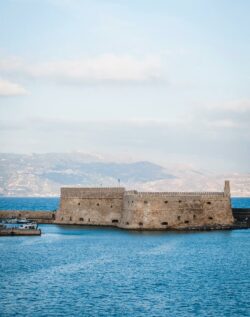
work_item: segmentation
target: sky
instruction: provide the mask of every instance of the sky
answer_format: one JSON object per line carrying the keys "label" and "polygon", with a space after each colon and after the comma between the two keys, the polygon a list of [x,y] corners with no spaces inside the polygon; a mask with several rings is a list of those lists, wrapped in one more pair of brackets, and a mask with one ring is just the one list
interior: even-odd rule
{"label": "sky", "polygon": [[101,155],[116,160],[149,160],[165,165],[173,163],[220,172],[250,172],[250,24],[249,20],[250,4],[248,0],[105,0],[0,0],[0,151],[8,153],[83,152]]}

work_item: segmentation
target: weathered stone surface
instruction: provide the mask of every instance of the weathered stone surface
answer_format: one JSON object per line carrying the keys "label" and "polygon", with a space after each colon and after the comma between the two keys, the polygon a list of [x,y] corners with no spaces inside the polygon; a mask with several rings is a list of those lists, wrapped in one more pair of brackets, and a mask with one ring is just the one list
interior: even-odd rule
{"label": "weathered stone surface", "polygon": [[123,207],[123,203],[125,188],[61,188],[61,194],[60,209],[56,215],[56,223],[75,224],[102,225],[116,225],[120,222],[121,214]]}
{"label": "weathered stone surface", "polygon": [[61,188],[61,197],[60,208],[56,215],[56,223],[73,224],[98,225],[106,225],[129,229],[140,229],[157,230],[178,229],[206,227],[224,226],[233,224],[233,218],[230,197],[230,189],[229,182],[226,180],[225,185],[224,192],[199,192],[192,193],[174,192],[156,193],[131,191],[127,191],[123,188]]}

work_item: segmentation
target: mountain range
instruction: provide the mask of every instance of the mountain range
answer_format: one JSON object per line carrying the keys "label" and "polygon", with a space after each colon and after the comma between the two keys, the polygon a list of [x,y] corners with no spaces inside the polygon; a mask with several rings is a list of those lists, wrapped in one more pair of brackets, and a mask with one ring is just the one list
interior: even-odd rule
{"label": "mountain range", "polygon": [[127,162],[111,162],[97,156],[83,153],[57,153],[35,154],[26,155],[24,154],[18,154],[0,153],[0,196],[59,196],[61,186],[101,186],[105,187],[114,186],[122,186],[128,189],[134,189],[148,191],[222,191],[224,180],[228,178],[231,182],[232,192],[233,196],[250,196],[250,173],[246,174],[223,174],[219,175],[208,171],[198,170],[193,169],[187,166],[173,166],[167,168],[149,161]]}

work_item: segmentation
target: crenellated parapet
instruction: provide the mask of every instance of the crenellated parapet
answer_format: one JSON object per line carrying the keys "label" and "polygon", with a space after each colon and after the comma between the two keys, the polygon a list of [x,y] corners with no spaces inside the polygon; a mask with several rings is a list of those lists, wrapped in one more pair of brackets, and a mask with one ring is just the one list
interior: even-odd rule
{"label": "crenellated parapet", "polygon": [[127,196],[149,197],[169,197],[174,196],[172,197],[181,196],[189,196],[187,197],[194,196],[223,196],[225,195],[224,192],[148,192],[126,191],[125,194]]}
{"label": "crenellated parapet", "polygon": [[71,188],[63,187],[65,188],[61,188],[61,198],[117,198],[122,197],[125,191],[125,188],[119,187],[88,187]]}

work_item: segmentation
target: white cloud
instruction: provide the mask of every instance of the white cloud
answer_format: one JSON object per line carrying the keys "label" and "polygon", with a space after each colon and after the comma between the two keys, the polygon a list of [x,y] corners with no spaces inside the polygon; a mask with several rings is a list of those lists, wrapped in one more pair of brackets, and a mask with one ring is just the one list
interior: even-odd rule
{"label": "white cloud", "polygon": [[246,133],[249,131],[250,117],[250,99],[239,99],[237,100],[231,100],[214,103],[208,104],[203,104],[200,108],[196,107],[194,113],[193,111],[194,117],[194,121],[198,122],[199,120],[205,127],[213,129],[224,129],[228,130],[229,128],[240,129],[246,129]]}
{"label": "white cloud", "polygon": [[13,96],[24,95],[28,94],[27,90],[19,84],[15,83],[14,83],[10,81],[2,79],[0,79],[0,96]]}
{"label": "white cloud", "polygon": [[240,112],[245,112],[250,111],[250,100],[246,99],[241,99],[239,100],[234,100],[217,103],[211,104],[206,107],[207,109],[215,111],[221,111]]}
{"label": "white cloud", "polygon": [[155,57],[135,58],[131,56],[101,55],[102,56],[88,58],[63,60],[57,61],[52,61],[40,63],[30,63],[22,61],[17,58],[7,59],[0,61],[0,71],[7,73],[14,73],[37,78],[48,78],[59,81],[82,82],[90,83],[107,82],[144,82],[161,79],[161,63],[159,58]]}
{"label": "white cloud", "polygon": [[231,119],[224,119],[220,120],[216,120],[208,122],[208,126],[216,128],[234,128],[238,127],[238,123],[235,122]]}

